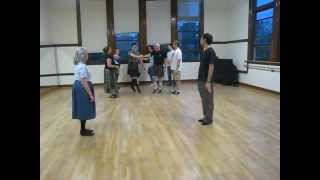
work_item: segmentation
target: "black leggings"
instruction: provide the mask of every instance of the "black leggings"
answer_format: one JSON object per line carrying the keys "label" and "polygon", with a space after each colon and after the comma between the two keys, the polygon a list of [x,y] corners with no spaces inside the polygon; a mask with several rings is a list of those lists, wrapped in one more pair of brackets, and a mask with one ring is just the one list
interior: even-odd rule
{"label": "black leggings", "polygon": [[134,87],[136,86],[139,92],[140,90],[139,85],[137,79],[132,79],[131,86],[132,89],[136,89]]}
{"label": "black leggings", "polygon": [[80,120],[81,126],[81,131],[84,131],[85,129],[86,124],[86,120]]}

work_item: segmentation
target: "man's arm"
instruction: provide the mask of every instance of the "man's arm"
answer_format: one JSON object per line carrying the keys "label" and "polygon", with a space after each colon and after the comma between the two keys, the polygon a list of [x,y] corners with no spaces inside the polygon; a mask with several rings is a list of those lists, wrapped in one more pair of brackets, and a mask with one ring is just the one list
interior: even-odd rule
{"label": "man's arm", "polygon": [[208,74],[207,81],[207,82],[211,82],[213,75],[214,69],[214,65],[213,64],[209,64]]}
{"label": "man's arm", "polygon": [[213,49],[210,49],[209,54],[209,60],[208,64],[209,62],[209,66],[208,73],[207,82],[211,82],[213,77],[214,67],[214,63],[216,59],[216,55]]}
{"label": "man's arm", "polygon": [[180,65],[182,61],[182,53],[179,49],[178,51],[177,54],[178,52],[177,57],[178,57],[176,70],[178,70],[180,67]]}
{"label": "man's arm", "polygon": [[209,56],[209,66],[208,73],[207,82],[205,86],[205,87],[209,93],[212,93],[212,86],[211,84],[213,76],[214,68],[214,61],[216,60],[216,56],[214,51],[212,51],[214,50],[210,51]]}

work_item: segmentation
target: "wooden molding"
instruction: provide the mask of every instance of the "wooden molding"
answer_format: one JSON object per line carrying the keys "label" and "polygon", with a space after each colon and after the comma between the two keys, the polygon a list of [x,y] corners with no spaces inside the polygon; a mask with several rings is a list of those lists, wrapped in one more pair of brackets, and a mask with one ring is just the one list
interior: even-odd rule
{"label": "wooden molding", "polygon": [[114,29],[114,11],[113,0],[106,0],[106,9],[107,29],[107,33],[108,45],[114,48],[115,46],[116,48],[116,43],[114,38],[115,34]]}
{"label": "wooden molding", "polygon": [[248,39],[238,39],[238,40],[224,41],[216,41],[212,43],[214,44],[230,44],[235,43],[248,42]]}
{"label": "wooden molding", "polygon": [[177,40],[177,16],[178,4],[177,0],[171,0],[171,42],[174,42],[172,41]]}
{"label": "wooden molding", "polygon": [[244,86],[258,90],[270,93],[276,94],[280,94],[280,92],[275,91],[267,89],[260,87],[245,83],[240,82],[240,84],[239,82],[240,86]]}
{"label": "wooden molding", "polygon": [[249,60],[244,61],[250,64],[258,64],[267,65],[271,65],[280,66],[280,61],[276,61],[272,60],[268,61],[259,61]]}
{"label": "wooden molding", "polygon": [[146,0],[139,0],[139,38],[140,50],[142,54],[148,53],[147,52],[147,30],[146,13]]}
{"label": "wooden molding", "polygon": [[81,11],[80,4],[80,0],[76,0],[76,12],[77,28],[77,34],[78,42],[78,46],[82,46],[82,35],[81,20]]}

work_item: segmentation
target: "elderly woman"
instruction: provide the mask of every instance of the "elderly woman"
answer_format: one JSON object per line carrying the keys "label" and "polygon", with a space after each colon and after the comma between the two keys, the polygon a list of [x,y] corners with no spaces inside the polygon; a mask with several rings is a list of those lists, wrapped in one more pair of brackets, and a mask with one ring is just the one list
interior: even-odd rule
{"label": "elderly woman", "polygon": [[86,63],[88,59],[88,54],[86,48],[80,47],[76,49],[74,61],[74,77],[75,79],[72,90],[72,118],[80,120],[81,125],[80,136],[93,136],[94,134],[93,130],[85,129],[86,121],[89,120],[94,119],[96,116],[95,98],[94,93],[94,89],[91,80],[91,76],[87,68]]}

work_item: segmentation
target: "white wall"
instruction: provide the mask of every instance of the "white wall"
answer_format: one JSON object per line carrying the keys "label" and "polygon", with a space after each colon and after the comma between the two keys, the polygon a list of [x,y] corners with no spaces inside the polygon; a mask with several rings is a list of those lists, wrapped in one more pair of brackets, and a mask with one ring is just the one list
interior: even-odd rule
{"label": "white wall", "polygon": [[[229,12],[230,16],[228,17],[230,18],[228,28],[229,29],[228,34],[229,40],[242,39],[248,39],[248,20],[249,4],[249,0],[231,0]],[[274,72],[249,68],[248,74],[240,73],[239,81],[243,83],[275,91],[280,93],[280,72]],[[232,58],[235,64],[239,70],[245,70],[244,65],[246,64],[245,61],[247,58],[247,49],[248,44],[246,42],[240,43],[228,44],[227,52],[226,58]],[[254,66],[267,67],[277,68],[279,67],[264,65],[256,65]]]}
{"label": "white wall", "polygon": [[82,0],[80,1],[81,11],[81,16],[82,38],[82,42],[83,46],[87,48],[89,52],[102,52],[103,47],[107,45],[107,30],[106,7],[106,1],[104,0]]}
{"label": "white wall", "polygon": [[[43,74],[56,74],[57,72],[57,70],[55,60],[55,55],[54,48],[40,48],[40,75]],[[58,77],[41,77],[40,80],[40,85],[43,86],[57,85],[58,83]]]}
{"label": "white wall", "polygon": [[[248,0],[204,0],[204,31],[214,34],[214,41],[227,41],[248,38]],[[54,0],[51,4],[55,5],[47,10],[48,6],[48,0],[42,0],[40,8],[40,42],[50,41],[53,43],[62,39],[67,43],[76,43],[76,31],[72,28],[76,28],[75,11],[72,10],[71,0],[64,1],[66,8],[54,3],[65,0]],[[106,9],[104,0],[81,0],[81,8],[82,30],[83,45],[91,52],[100,52],[107,41],[106,33],[107,29],[106,24]],[[151,1],[147,2],[147,37],[148,43],[158,42],[163,43],[170,42],[171,38],[170,27],[170,4],[168,0],[162,1]],[[139,17],[138,0],[114,0],[115,30],[116,33],[125,32],[139,32]],[[41,74],[59,73],[73,73],[73,63],[74,47],[66,47],[64,48],[57,48],[56,52],[58,65],[59,69],[55,69],[54,56],[54,52],[53,48],[48,48],[40,49],[40,62],[41,66],[40,71]],[[248,74],[240,74],[240,82],[280,92],[280,73],[253,69],[249,69]],[[214,47],[219,58],[232,58],[239,70],[246,70],[243,66],[247,57],[247,42],[242,43],[224,44],[215,44]],[[197,77],[199,62],[193,62],[191,63],[184,63],[183,68],[182,79],[196,79]],[[44,78],[40,78],[40,85],[68,84],[72,84],[73,80],[73,76],[61,76],[60,78],[52,77]],[[103,65],[94,65],[89,67],[94,83],[103,83]],[[129,80],[127,73],[127,65],[121,65],[119,81],[124,82]],[[142,72],[141,80],[150,80],[146,72]],[[61,22],[57,22],[58,18],[65,19]],[[51,12],[58,7],[57,12]],[[57,33],[52,34],[53,28]],[[61,17],[62,15],[67,17]]]}
{"label": "white wall", "polygon": [[130,32],[139,32],[139,11],[138,0],[116,0],[112,3],[114,3],[114,25],[115,33]]}
{"label": "white wall", "polygon": [[[220,1],[222,0],[204,0],[204,32],[206,33],[210,33],[213,35],[214,41],[227,41],[228,37],[229,25],[228,20],[229,22],[228,4],[226,0]],[[214,48],[218,57],[223,58],[227,58],[228,52],[228,46],[224,44],[216,44],[215,43]]]}
{"label": "white wall", "polygon": [[171,40],[171,21],[170,4],[170,0],[165,0],[161,1],[147,1],[146,4],[146,10],[147,32],[147,44],[153,44],[157,42],[160,43],[169,43]]}
{"label": "white wall", "polygon": [[41,0],[40,3],[40,45],[43,44],[47,44],[48,42],[48,28],[47,30],[48,26],[47,21],[48,21],[47,12],[46,13],[47,9],[47,3],[46,5],[47,0]]}
{"label": "white wall", "polygon": [[77,36],[76,13],[76,1],[74,0],[47,0],[48,6],[47,10],[48,20],[47,24],[48,28],[48,32],[49,40],[50,44],[68,44],[77,43]]}

